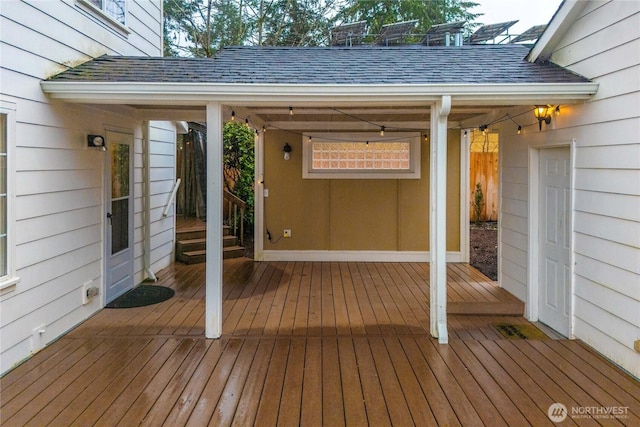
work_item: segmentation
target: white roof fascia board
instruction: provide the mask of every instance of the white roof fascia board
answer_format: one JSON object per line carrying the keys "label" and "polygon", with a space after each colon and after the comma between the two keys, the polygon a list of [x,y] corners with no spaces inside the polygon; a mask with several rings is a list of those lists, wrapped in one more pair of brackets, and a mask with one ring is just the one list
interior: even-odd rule
{"label": "white roof fascia board", "polygon": [[565,0],[551,19],[544,32],[538,39],[530,51],[526,58],[529,62],[544,61],[548,60],[560,40],[572,26],[574,21],[580,14],[585,7],[588,1],[584,0]]}
{"label": "white roof fascia board", "polygon": [[450,95],[455,106],[467,103],[478,105],[491,105],[505,102],[516,103],[546,102],[580,100],[587,99],[597,91],[598,83],[488,84],[403,84],[367,85],[324,85],[254,84],[152,83],[102,82],[64,82],[46,81],[41,83],[42,90],[53,98],[78,103],[176,105],[204,105],[212,101],[227,103],[246,103],[254,106],[284,104],[296,106],[309,105],[365,105],[383,102],[393,105],[415,105],[415,103],[434,102],[444,95]]}

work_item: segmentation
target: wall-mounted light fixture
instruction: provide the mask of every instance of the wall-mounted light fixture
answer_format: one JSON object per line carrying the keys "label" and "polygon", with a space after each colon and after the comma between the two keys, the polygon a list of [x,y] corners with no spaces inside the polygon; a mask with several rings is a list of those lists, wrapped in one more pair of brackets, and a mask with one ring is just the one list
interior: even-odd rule
{"label": "wall-mounted light fixture", "polygon": [[87,135],[87,141],[88,147],[94,147],[103,148],[105,145],[105,139],[103,136],[99,135]]}
{"label": "wall-mounted light fixture", "polygon": [[548,126],[551,122],[551,111],[553,111],[553,108],[547,105],[536,105],[534,111],[534,116],[538,119],[540,132],[542,128],[542,123],[545,122]]}
{"label": "wall-mounted light fixture", "polygon": [[292,150],[292,147],[287,143],[286,142],[282,150],[284,154],[284,160],[289,160],[290,158],[290,154]]}

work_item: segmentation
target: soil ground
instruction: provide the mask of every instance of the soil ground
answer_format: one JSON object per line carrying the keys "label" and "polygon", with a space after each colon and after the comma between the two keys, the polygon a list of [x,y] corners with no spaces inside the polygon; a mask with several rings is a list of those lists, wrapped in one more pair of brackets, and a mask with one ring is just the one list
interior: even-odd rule
{"label": "soil ground", "polygon": [[484,222],[477,225],[473,223],[470,226],[470,264],[479,270],[488,277],[495,281],[497,278],[497,222]]}

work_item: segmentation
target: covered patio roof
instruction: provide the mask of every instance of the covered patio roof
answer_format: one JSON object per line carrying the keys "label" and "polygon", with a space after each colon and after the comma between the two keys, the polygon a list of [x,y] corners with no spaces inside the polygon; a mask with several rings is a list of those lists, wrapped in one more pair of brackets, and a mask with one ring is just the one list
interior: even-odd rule
{"label": "covered patio roof", "polygon": [[214,98],[217,102],[262,106],[282,103],[319,106],[334,105],[420,105],[438,100],[443,94],[451,96],[453,105],[486,105],[572,102],[588,98],[596,92],[597,84],[552,63],[532,63],[524,59],[529,49],[520,45],[475,45],[455,47],[411,46],[388,47],[374,46],[349,48],[341,47],[233,47],[224,49],[214,58],[171,58],[102,56],[52,77],[42,83],[43,90],[52,97],[72,102],[139,105],[203,106]]}
{"label": "covered patio roof", "polygon": [[[127,57],[102,56],[41,82],[43,91],[53,98],[76,103],[125,105],[135,108],[138,117],[146,119],[207,120],[208,144],[215,148],[207,151],[207,205],[222,206],[222,127],[233,111],[237,111],[257,128],[277,122],[284,129],[374,130],[378,122],[372,118],[381,115],[392,121],[394,129],[430,129],[430,196],[431,334],[443,343],[447,343],[446,304],[446,155],[447,128],[460,126],[463,121],[469,125],[500,106],[572,103],[587,99],[597,92],[598,85],[581,76],[548,62],[530,62],[525,59],[529,49],[519,45],[475,45],[455,47],[415,46],[319,47],[235,47],[223,49],[214,59]],[[217,338],[222,334],[222,277],[221,230],[215,224],[222,224],[221,209],[207,209],[207,304],[206,337]],[[309,114],[296,114],[283,121],[282,107],[299,109]],[[262,133],[256,146],[256,158],[261,159]],[[256,193],[261,196],[264,184],[256,181]],[[256,176],[260,176],[263,165],[256,165]],[[256,218],[256,229],[261,231],[261,219]],[[262,197],[256,198],[258,213]]]}

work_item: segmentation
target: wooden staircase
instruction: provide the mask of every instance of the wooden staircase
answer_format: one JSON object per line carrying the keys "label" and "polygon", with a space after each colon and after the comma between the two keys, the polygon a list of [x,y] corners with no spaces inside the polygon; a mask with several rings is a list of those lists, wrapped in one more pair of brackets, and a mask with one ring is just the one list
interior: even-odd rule
{"label": "wooden staircase", "polygon": [[[188,264],[194,264],[206,262],[206,224],[202,224],[176,230],[176,260]],[[245,251],[244,247],[240,246],[238,237],[231,234],[231,226],[223,225],[223,258],[226,259],[242,257]]]}

